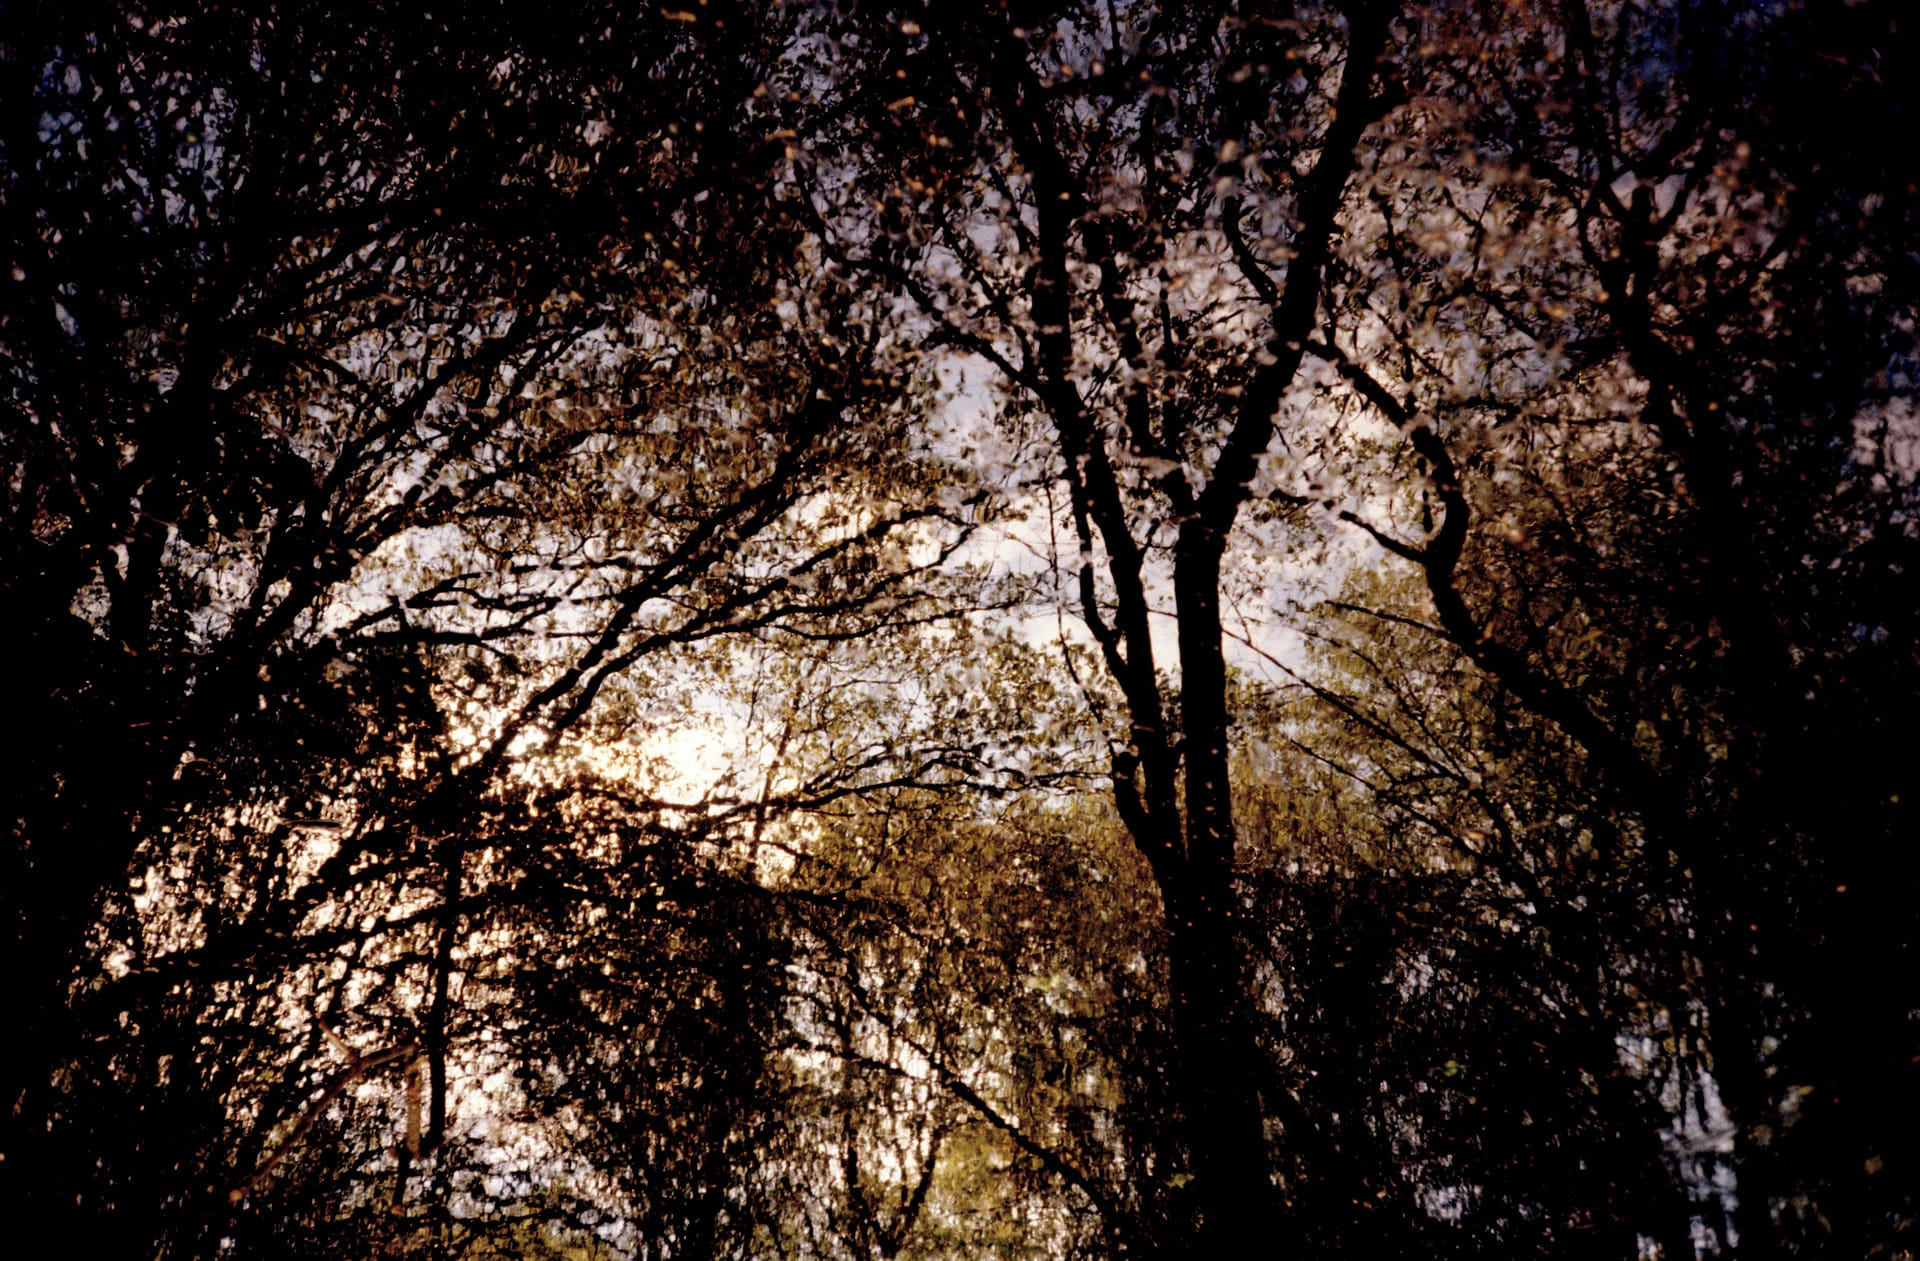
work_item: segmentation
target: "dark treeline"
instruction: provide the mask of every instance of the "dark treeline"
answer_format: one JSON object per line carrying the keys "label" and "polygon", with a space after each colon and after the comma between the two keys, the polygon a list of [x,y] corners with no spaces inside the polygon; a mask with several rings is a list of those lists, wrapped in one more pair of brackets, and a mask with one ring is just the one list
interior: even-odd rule
{"label": "dark treeline", "polygon": [[0,16],[0,451],[6,681],[0,1195],[10,1221],[103,1257],[1904,1257],[1920,1210],[1920,898],[1908,766],[1919,669],[1920,423],[1912,25],[1897,3],[1454,2],[635,5],[565,0],[538,5],[16,5]]}

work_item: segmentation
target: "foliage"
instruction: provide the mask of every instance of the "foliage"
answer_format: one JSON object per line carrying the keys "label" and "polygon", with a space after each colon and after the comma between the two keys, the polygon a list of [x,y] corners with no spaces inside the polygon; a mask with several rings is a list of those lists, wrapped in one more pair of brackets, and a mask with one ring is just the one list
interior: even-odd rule
{"label": "foliage", "polygon": [[1911,50],[1890,5],[1443,3],[626,6],[568,0],[537,9],[87,4],[0,19],[0,220],[13,264],[0,310],[6,703],[25,739],[1,788],[8,1011],[0,1196],[20,1216],[109,1254],[506,1256],[1899,1255],[1911,1247],[1920,1091],[1906,740],[1915,686],[1914,165],[1898,143]]}

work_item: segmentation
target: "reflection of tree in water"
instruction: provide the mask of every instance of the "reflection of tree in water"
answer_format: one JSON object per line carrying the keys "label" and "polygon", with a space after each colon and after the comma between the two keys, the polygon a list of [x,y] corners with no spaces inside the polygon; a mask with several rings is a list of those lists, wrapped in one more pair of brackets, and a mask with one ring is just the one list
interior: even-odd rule
{"label": "reflection of tree in water", "polygon": [[1911,159],[1861,122],[1898,121],[1903,48],[1881,9],[1726,14],[1626,5],[1400,7],[1360,1],[1278,8],[620,10],[588,4],[488,16],[70,10],[9,31],[4,340],[9,708],[25,738],[7,783],[8,1079],[1,1174],[10,1208],[113,1252],[859,1256],[1175,1254],[1892,1255],[1914,1219],[1913,919],[1900,739],[1913,673]]}

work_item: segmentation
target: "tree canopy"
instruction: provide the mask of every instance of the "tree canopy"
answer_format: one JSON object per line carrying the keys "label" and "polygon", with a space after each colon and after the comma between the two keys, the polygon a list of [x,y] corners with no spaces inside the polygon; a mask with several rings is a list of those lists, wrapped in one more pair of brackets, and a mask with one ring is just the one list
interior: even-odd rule
{"label": "tree canopy", "polygon": [[0,16],[0,219],[12,262],[0,311],[0,574],[16,751],[3,778],[6,1011],[0,1195],[15,1217],[106,1255],[705,1257],[1497,1256],[1670,1258],[1906,1255],[1920,1208],[1920,967],[1908,739],[1920,673],[1910,569],[1920,561],[1916,210],[1908,24],[1894,3],[1602,0],[614,5],[78,5]]}

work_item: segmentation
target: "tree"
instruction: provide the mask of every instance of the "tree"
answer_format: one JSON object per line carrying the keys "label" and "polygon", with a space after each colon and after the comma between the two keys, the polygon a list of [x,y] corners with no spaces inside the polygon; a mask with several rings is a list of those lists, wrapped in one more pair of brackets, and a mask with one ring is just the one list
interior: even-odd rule
{"label": "tree", "polygon": [[37,738],[5,785],[10,1107],[0,1124],[7,1206],[111,1250],[873,1256],[1035,1252],[1752,1256],[1896,1249],[1913,1221],[1913,987],[1839,981],[1910,960],[1914,927],[1901,776],[1913,673],[1912,160],[1805,103],[1897,122],[1905,47],[1885,6],[1110,3],[733,7],[646,10],[580,2],[523,15],[78,6],[4,32],[5,401],[4,549],[11,713]]}
{"label": "tree", "polygon": [[[1879,144],[1831,144],[1803,101],[1824,96],[1873,118],[1898,114],[1882,78],[1900,48],[1884,12],[1867,8],[1823,28],[1811,13],[1679,10],[1637,4],[1407,11],[1360,4],[1246,12],[1234,6],[1029,8],[962,20],[903,7],[860,29],[857,70],[841,49],[807,70],[831,104],[817,133],[816,204],[840,258],[911,300],[921,336],[993,366],[1014,410],[1048,425],[1079,556],[1079,612],[1124,700],[1113,725],[1115,802],[1155,871],[1169,925],[1191,1182],[1202,1247],[1245,1246],[1270,1218],[1268,1122],[1303,1144],[1315,1124],[1261,1085],[1238,943],[1247,926],[1236,888],[1223,602],[1238,584],[1229,550],[1272,508],[1326,509],[1425,576],[1432,623],[1507,695],[1576,743],[1633,864],[1609,875],[1622,918],[1584,934],[1592,967],[1618,966],[1621,938],[1651,905],[1658,933],[1702,942],[1650,963],[1668,1018],[1717,1028],[1714,1081],[1736,1118],[1743,1250],[1784,1247],[1833,1203],[1832,1221],[1907,1221],[1912,1210],[1881,1172],[1902,1160],[1912,1092],[1902,986],[1855,1007],[1823,980],[1864,958],[1904,958],[1910,873],[1897,856],[1896,712],[1832,679],[1896,676],[1873,642],[1909,614],[1884,585],[1912,488],[1869,467],[1903,423],[1911,333],[1910,177]],[[1596,1016],[1580,1056],[1592,1064],[1644,1024],[1617,1011]],[[1843,1080],[1838,1044],[1882,1048],[1870,1089]],[[1161,674],[1151,626],[1160,599],[1175,625],[1177,673]],[[1691,1248],[1691,1226],[1669,1218],[1648,1232],[1670,1250]],[[1844,767],[1861,785],[1840,810],[1822,790]],[[1782,1123],[1810,1146],[1786,1158],[1769,1150]],[[1853,914],[1867,885],[1901,903]],[[1496,597],[1503,580],[1531,590],[1525,603]]]}
{"label": "tree", "polygon": [[[1712,1057],[1711,1079],[1730,1113],[1742,1256],[1812,1248],[1871,1249],[1913,1211],[1899,1180],[1916,1100],[1902,986],[1841,1000],[1833,979],[1906,957],[1911,872],[1898,842],[1902,769],[1885,760],[1904,721],[1906,674],[1873,640],[1910,615],[1885,582],[1907,565],[1909,481],[1880,472],[1889,415],[1902,413],[1911,340],[1910,168],[1831,119],[1901,112],[1881,85],[1906,54],[1883,12],[1725,12],[1582,4],[1497,26],[1460,19],[1461,55],[1427,61],[1435,105],[1403,141],[1415,153],[1472,145],[1481,171],[1440,187],[1403,161],[1376,194],[1377,219],[1326,340],[1348,384],[1428,469],[1435,514],[1425,542],[1374,534],[1422,574],[1444,633],[1512,695],[1582,745],[1616,815],[1636,820],[1634,885],[1674,910],[1661,935],[1694,942],[1667,963],[1658,1001]],[[1469,328],[1478,348],[1469,373],[1448,341]],[[1394,346],[1364,367],[1337,348]],[[1490,63],[1494,91],[1469,87]]]}
{"label": "tree", "polygon": [[[608,688],[669,651],[777,627],[843,636],[928,616],[906,588],[971,528],[965,495],[942,507],[884,495],[916,477],[860,295],[786,267],[796,239],[753,116],[756,48],[656,13],[633,16],[584,5],[565,14],[346,21],[316,9],[259,17],[219,7],[168,17],[81,5],[7,34],[6,234],[15,264],[5,330],[9,648],[39,668],[9,675],[10,711],[37,739],[8,782],[8,1053],[4,1180],[19,1211],[81,1220],[116,1249],[204,1248],[313,1121],[348,1085],[407,1072],[416,1051],[428,1080],[424,1151],[442,1144],[458,1015],[449,989],[463,938],[537,886],[524,751],[561,744]],[[147,1099],[178,1096],[197,1119],[194,1156],[127,1122]],[[365,998],[389,1010],[356,1032],[336,1009]],[[650,85],[667,74],[705,85],[672,105]],[[587,58],[573,32],[605,29]]]}
{"label": "tree", "polygon": [[[1377,66],[1388,53],[1392,11],[1380,4],[1302,10],[1284,23],[1246,20],[1224,8],[1034,12],[1031,26],[1000,12],[962,19],[919,10],[862,33],[873,50],[858,77],[818,67],[850,108],[905,91],[885,108],[925,123],[904,142],[936,141],[909,154],[904,174],[877,125],[853,161],[873,160],[861,196],[881,206],[878,216],[827,217],[824,228],[851,266],[893,283],[915,303],[929,338],[991,362],[1020,402],[1051,425],[1080,556],[1078,611],[1122,697],[1112,759],[1115,804],[1155,877],[1166,915],[1187,1192],[1198,1232],[1165,1241],[1179,1250],[1237,1251],[1271,1236],[1281,1203],[1271,1180],[1267,1127],[1282,1101],[1261,1095],[1242,954],[1222,611],[1222,572],[1234,526],[1251,503],[1278,409],[1303,369],[1362,136],[1393,104]],[[1177,685],[1161,674],[1151,622],[1154,571],[1165,557],[1177,631]],[[1245,221],[1288,257],[1282,279],[1246,241]],[[821,169],[838,171],[847,145],[832,131],[819,137]]]}

